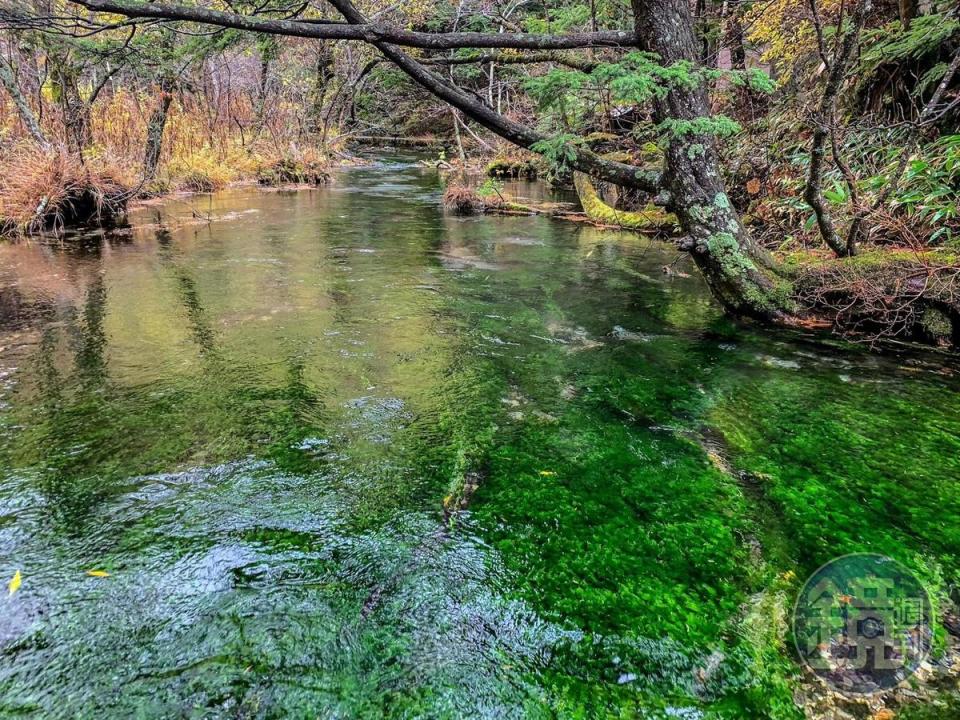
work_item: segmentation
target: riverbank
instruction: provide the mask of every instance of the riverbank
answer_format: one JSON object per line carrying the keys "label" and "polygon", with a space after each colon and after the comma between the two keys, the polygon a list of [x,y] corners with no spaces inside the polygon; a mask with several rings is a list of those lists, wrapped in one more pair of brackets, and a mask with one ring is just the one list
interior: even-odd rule
{"label": "riverbank", "polygon": [[173,157],[152,177],[145,177],[140,167],[129,160],[95,148],[77,154],[62,146],[43,147],[33,143],[21,143],[0,152],[0,235],[13,236],[47,232],[57,234],[77,226],[114,226],[125,216],[129,205],[185,193],[209,193],[232,186],[255,184],[265,187],[290,186],[320,186],[329,182],[331,170],[364,162],[338,146],[323,148],[293,146],[280,153],[275,148],[228,146],[215,150],[209,148],[180,157]]}
{"label": "riverbank", "polygon": [[[233,185],[256,184],[262,187],[315,187],[329,183],[333,170],[366,162],[339,144],[322,150],[291,146],[288,154],[250,147],[198,153],[168,162],[154,180],[134,182],[131,168],[112,164],[107,155],[76,156],[62,148],[46,149],[27,144],[0,158],[0,227],[10,236],[41,232],[60,233],[74,225],[112,226],[124,216],[130,203],[154,202],[169,196],[211,192]],[[796,236],[774,247],[770,227],[759,233],[778,269],[774,291],[785,310],[774,313],[775,323],[835,332],[851,340],[876,344],[907,341],[949,349],[960,347],[960,262],[955,251],[943,247],[887,243],[864,246],[856,257],[838,259]],[[442,204],[454,214],[540,215],[610,229],[625,230],[676,241],[681,250],[686,248],[677,217],[651,203],[649,198],[628,196],[594,182],[581,172],[568,177],[573,193],[572,202],[518,198],[503,190],[503,181],[534,178],[551,170],[529,153],[475,153],[465,160],[448,160],[440,150],[435,158],[422,159],[422,164],[438,171],[446,184]],[[754,225],[766,206],[752,203],[748,217]],[[216,221],[199,211],[194,222]],[[780,203],[783,199],[765,198],[764,203]],[[662,271],[673,272],[673,262]]]}

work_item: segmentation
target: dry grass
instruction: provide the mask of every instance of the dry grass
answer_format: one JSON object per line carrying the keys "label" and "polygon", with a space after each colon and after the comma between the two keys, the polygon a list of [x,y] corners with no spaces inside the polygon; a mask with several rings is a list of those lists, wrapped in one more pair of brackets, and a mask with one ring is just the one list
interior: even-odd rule
{"label": "dry grass", "polygon": [[329,161],[326,155],[311,149],[265,161],[257,172],[257,180],[261,185],[274,186],[289,184],[305,184],[318,186],[327,184],[331,178],[329,171]]}
{"label": "dry grass", "polygon": [[[311,147],[311,139],[301,136],[295,106],[281,103],[260,132],[254,133],[255,111],[247,95],[239,94],[213,111],[192,95],[178,95],[171,104],[164,132],[160,162],[156,177],[147,183],[141,182],[147,123],[157,99],[150,93],[120,89],[102,97],[92,109],[93,146],[85,149],[83,162],[62,151],[44,152],[25,137],[13,107],[0,96],[0,229],[29,232],[92,220],[106,220],[123,211],[129,188],[143,196],[158,196],[174,190],[213,192],[235,182],[257,180],[264,184],[323,184],[329,180],[329,153],[342,156],[342,140],[333,129],[326,150]],[[58,140],[65,133],[55,112],[46,112],[43,124],[47,136]]]}
{"label": "dry grass", "polygon": [[475,190],[464,185],[451,183],[447,187],[442,200],[444,207],[455,214],[460,215],[469,215],[481,212],[485,209],[486,205],[482,198],[478,194]]}
{"label": "dry grass", "polygon": [[131,178],[107,159],[95,154],[82,160],[61,147],[46,150],[31,144],[21,143],[5,151],[0,159],[0,223],[5,231],[34,232],[46,229],[61,229],[66,225],[94,222],[109,223],[123,215],[131,192]]}
{"label": "dry grass", "polygon": [[242,173],[234,164],[227,161],[223,154],[210,147],[204,147],[195,152],[176,159],[167,166],[163,175],[164,181],[169,185],[178,189],[195,192],[212,192],[226,186],[240,177]]}

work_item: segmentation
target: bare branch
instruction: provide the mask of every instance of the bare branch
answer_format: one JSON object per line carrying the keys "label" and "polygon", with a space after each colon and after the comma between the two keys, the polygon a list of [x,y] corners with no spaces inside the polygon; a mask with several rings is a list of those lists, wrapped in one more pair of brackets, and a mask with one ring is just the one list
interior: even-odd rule
{"label": "bare branch", "polygon": [[364,41],[369,42],[388,42],[395,45],[437,50],[470,47],[479,48],[507,48],[540,50],[631,46],[635,45],[635,34],[627,31],[608,31],[573,33],[562,35],[526,33],[489,33],[473,32],[431,33],[410,31],[375,23],[366,22],[354,24],[315,23],[282,19],[271,19],[204,8],[161,3],[145,3],[138,0],[70,0],[90,10],[119,14],[124,16],[195,22],[261,33],[320,39]]}
{"label": "bare branch", "polygon": [[520,64],[553,63],[585,72],[591,72],[599,64],[595,61],[589,60],[558,52],[541,52],[522,54],[504,51],[464,57],[432,58],[422,60],[422,64],[433,65],[454,65],[499,63],[500,64]]}

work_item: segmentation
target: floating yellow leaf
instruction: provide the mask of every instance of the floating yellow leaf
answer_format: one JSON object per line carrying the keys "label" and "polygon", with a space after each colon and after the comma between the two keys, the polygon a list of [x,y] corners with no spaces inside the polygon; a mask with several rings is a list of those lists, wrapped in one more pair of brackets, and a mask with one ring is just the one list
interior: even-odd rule
{"label": "floating yellow leaf", "polygon": [[109,577],[111,573],[101,570],[88,570],[86,574],[93,577],[104,578]]}
{"label": "floating yellow leaf", "polygon": [[22,578],[20,570],[17,570],[12,578],[8,584],[9,596],[12,596],[20,587],[22,582]]}
{"label": "floating yellow leaf", "polygon": [[542,477],[555,477],[557,473],[553,471],[544,470],[540,470],[538,474]]}

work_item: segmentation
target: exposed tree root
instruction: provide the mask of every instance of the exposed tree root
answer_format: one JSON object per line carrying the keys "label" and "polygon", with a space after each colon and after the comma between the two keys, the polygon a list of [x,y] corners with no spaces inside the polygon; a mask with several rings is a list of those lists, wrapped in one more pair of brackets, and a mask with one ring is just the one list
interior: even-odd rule
{"label": "exposed tree root", "polygon": [[835,330],[843,335],[872,342],[896,338],[960,347],[960,255],[941,251],[877,250],[841,260],[800,261],[792,265],[794,295],[800,305],[816,316],[828,318]]}
{"label": "exposed tree root", "polygon": [[450,182],[447,186],[442,201],[445,209],[457,215],[469,215],[483,213],[486,209],[486,203],[475,190],[467,186]]}

